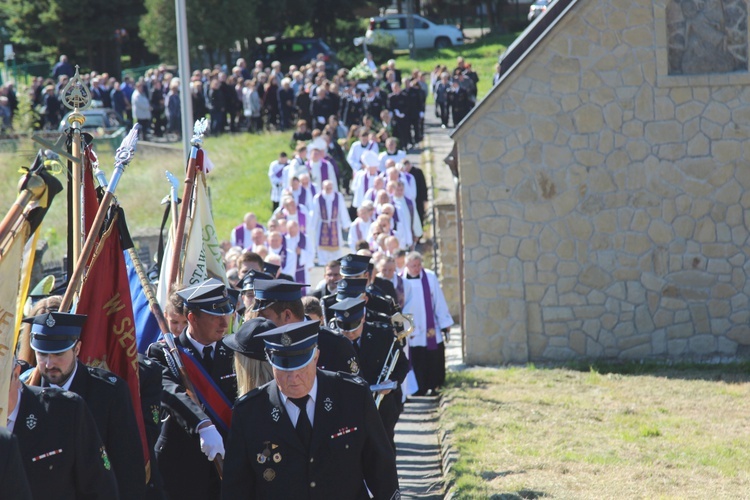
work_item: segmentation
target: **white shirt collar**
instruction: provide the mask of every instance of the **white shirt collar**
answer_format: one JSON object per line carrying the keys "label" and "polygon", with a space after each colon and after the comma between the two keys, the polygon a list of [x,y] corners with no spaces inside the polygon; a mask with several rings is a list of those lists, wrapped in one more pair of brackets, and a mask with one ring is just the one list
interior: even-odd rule
{"label": "white shirt collar", "polygon": [[18,392],[18,396],[16,404],[14,410],[8,415],[7,420],[7,428],[12,434],[14,427],[15,423],[17,419],[21,402],[22,392],[21,388],[19,386]]}
{"label": "white shirt collar", "polygon": [[190,333],[186,331],[187,338],[193,346],[198,352],[202,357],[203,353],[203,349],[208,346],[212,346],[212,358],[214,354],[216,342],[213,342],[209,344],[202,344],[193,338]]}
{"label": "white shirt collar", "polygon": [[[317,381],[317,374],[312,387],[308,394],[309,398],[306,405],[307,414],[311,424],[314,425],[314,421],[315,405],[317,397],[317,390],[318,386]],[[279,391],[280,396],[294,427],[296,427],[297,420],[300,414],[300,410],[280,389]]]}
{"label": "white shirt collar", "polygon": [[51,387],[60,388],[64,390],[68,391],[76,374],[77,371],[78,361],[76,360],[74,369],[70,376],[65,383],[61,386],[49,383]]}

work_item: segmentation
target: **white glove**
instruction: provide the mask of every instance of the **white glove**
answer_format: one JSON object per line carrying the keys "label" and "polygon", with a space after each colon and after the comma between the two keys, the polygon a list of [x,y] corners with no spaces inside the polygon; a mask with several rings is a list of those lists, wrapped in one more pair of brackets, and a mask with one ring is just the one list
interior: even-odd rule
{"label": "white glove", "polygon": [[395,110],[394,110],[397,117],[402,118],[405,116],[404,114],[397,109]]}
{"label": "white glove", "polygon": [[319,116],[318,118],[317,116],[317,120],[320,124],[324,124],[325,122],[325,118],[321,116]]}
{"label": "white glove", "polygon": [[200,437],[201,450],[207,457],[209,461],[213,461],[217,454],[223,457],[225,450],[222,438],[218,431],[214,425],[210,425],[198,430]]}
{"label": "white glove", "polygon": [[419,112],[419,118],[422,119],[424,118],[424,112]]}

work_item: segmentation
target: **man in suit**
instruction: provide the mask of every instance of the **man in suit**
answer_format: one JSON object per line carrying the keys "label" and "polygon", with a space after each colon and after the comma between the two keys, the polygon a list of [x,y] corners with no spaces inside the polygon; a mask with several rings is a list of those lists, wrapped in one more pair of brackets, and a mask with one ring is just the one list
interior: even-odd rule
{"label": "man in suit", "polygon": [[[178,375],[170,367],[171,358],[165,343],[159,342],[149,346],[148,355],[161,364],[163,377],[162,406],[168,415],[156,445],[156,452],[164,486],[169,498],[187,498],[216,499],[220,497],[221,483],[216,467],[211,461],[218,455],[223,455],[225,434],[217,429],[218,420],[214,420],[201,405],[196,404],[187,394]],[[184,301],[188,325],[175,341],[178,346],[199,361],[205,371],[227,399],[232,402],[236,396],[236,380],[233,369],[233,351],[224,345],[222,340],[234,312],[234,302],[223,283],[214,277],[199,284],[177,291]]]}
{"label": "man in suit", "polygon": [[17,439],[8,429],[0,426],[0,491],[9,498],[21,500],[31,500],[31,491],[24,470],[21,458],[21,455]]}
{"label": "man in suit", "polygon": [[127,383],[121,378],[106,370],[85,365],[77,359],[81,349],[80,332],[86,316],[59,312],[50,312],[23,320],[31,325],[31,346],[35,353],[38,371],[41,376],[42,388],[55,387],[75,393],[85,400],[96,423],[96,427],[109,456],[121,498],[142,498],[145,494],[146,475],[143,454],[135,412]]}
{"label": "man in suit", "polygon": [[[304,309],[302,302],[302,288],[308,285],[279,280],[255,281],[255,302],[253,308],[259,316],[269,320],[278,326],[287,325],[305,320]],[[359,372],[357,356],[350,342],[343,336],[325,327],[320,327],[318,339],[320,354],[318,361],[318,368],[334,372],[341,371],[354,374]]]}
{"label": "man in suit", "polygon": [[258,498],[330,498],[369,499],[368,489],[376,499],[400,498],[395,458],[366,383],[359,377],[340,373],[336,374],[316,369],[318,322],[312,320],[284,325],[263,334],[267,356],[273,368],[274,380],[240,398],[234,408],[226,461],[222,499]]}
{"label": "man in suit", "polygon": [[[53,388],[28,387],[19,380],[21,365],[15,365],[12,371],[9,392],[7,429],[16,436],[25,473],[32,498],[53,498],[61,500],[73,500],[82,498],[107,500],[119,498],[117,484],[107,452],[97,431],[95,422],[84,400],[72,392]],[[8,498],[21,498],[3,489],[3,495],[8,494]],[[5,457],[4,453],[0,451],[0,458]]]}
{"label": "man in suit", "polygon": [[340,271],[341,264],[339,260],[331,260],[326,265],[324,279],[315,289],[310,295],[311,295],[320,300],[325,296],[336,292],[336,285],[342,277]]}

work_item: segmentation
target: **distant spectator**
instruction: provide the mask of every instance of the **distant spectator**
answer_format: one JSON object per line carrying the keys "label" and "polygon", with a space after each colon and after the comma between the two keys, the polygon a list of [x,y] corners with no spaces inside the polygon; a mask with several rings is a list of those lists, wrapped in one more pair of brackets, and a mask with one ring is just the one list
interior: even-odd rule
{"label": "distant spectator", "polygon": [[54,65],[53,70],[52,77],[56,80],[62,75],[69,77],[73,77],[75,73],[75,69],[68,61],[68,57],[65,55],[60,55],[59,62]]}
{"label": "distant spectator", "polygon": [[141,126],[140,136],[141,140],[145,140],[150,128],[152,116],[150,104],[146,88],[145,83],[139,83],[132,95],[131,103],[133,115],[133,119]]}

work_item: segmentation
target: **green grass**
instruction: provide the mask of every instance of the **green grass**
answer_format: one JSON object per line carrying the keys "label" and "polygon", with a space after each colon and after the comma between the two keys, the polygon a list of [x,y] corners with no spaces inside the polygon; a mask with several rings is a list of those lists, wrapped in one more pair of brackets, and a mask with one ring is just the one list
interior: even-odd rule
{"label": "green grass", "polygon": [[[208,176],[215,223],[221,239],[229,239],[231,229],[240,222],[247,211],[255,211],[260,221],[266,221],[271,215],[270,189],[267,174],[268,166],[282,150],[289,152],[289,133],[271,133],[256,135],[242,133],[205,138],[204,149],[216,167]],[[182,182],[184,178],[185,163],[180,150],[161,149],[141,147],[124,174],[116,192],[119,203],[125,209],[130,229],[133,233],[140,229],[159,229],[164,208],[160,203],[170,190],[164,171],[169,170]],[[22,142],[15,153],[0,153],[0,209],[7,211],[17,194],[18,167],[30,164],[35,153],[31,143]],[[45,261],[61,259],[64,255],[67,235],[67,209],[64,190],[55,200],[42,226],[42,237],[48,240],[51,249],[45,254]],[[97,148],[101,167],[110,177],[114,160],[112,151],[106,148]],[[179,192],[182,197],[182,186]]]}
{"label": "green grass", "polygon": [[411,71],[415,69],[429,73],[439,64],[447,66],[450,72],[456,67],[456,58],[460,56],[470,63],[479,76],[478,89],[478,98],[483,98],[492,86],[492,80],[498,58],[516,38],[518,33],[503,35],[488,35],[470,44],[442,49],[432,49],[416,50],[416,60],[409,59],[408,53],[399,55],[396,59],[396,66],[403,71]]}
{"label": "green grass", "polygon": [[750,434],[745,418],[750,411],[750,371],[745,363],[718,367],[685,364],[676,369],[666,366],[642,367],[619,365],[619,373],[561,368],[472,369],[449,374],[441,425],[448,430],[459,457],[449,473],[456,498],[526,498],[524,494],[568,499],[621,498],[744,498],[750,482],[750,450],[746,447]]}

